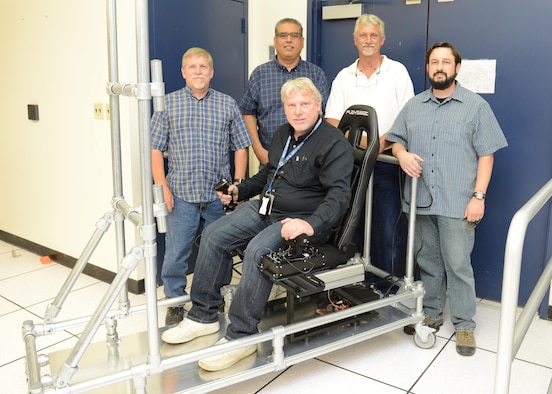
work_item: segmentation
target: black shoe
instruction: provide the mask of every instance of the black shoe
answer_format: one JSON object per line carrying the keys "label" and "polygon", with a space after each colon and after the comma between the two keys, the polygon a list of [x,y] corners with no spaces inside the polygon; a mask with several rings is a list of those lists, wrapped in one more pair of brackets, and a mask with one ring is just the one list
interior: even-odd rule
{"label": "black shoe", "polygon": [[168,326],[175,325],[179,323],[183,320],[184,314],[184,309],[181,305],[177,307],[168,307],[167,310],[165,321],[165,325]]}
{"label": "black shoe", "polygon": [[[440,327],[443,325],[443,319],[438,319],[436,320],[430,319],[426,317],[423,321],[423,324],[431,328],[435,329],[435,332],[438,332]],[[414,335],[415,331],[415,325],[413,324],[409,324],[411,325],[408,325],[403,328],[403,332],[408,335]]]}

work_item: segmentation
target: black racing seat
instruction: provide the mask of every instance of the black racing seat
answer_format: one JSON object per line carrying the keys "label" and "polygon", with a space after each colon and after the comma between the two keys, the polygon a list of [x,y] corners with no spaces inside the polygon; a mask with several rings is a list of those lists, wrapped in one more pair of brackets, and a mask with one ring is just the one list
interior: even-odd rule
{"label": "black racing seat", "polygon": [[[290,292],[298,296],[304,296],[317,293],[325,290],[327,286],[317,274],[345,264],[354,252],[351,247],[353,243],[353,237],[364,209],[367,191],[371,175],[375,166],[379,148],[379,138],[376,112],[372,107],[364,105],[353,105],[347,109],[338,126],[345,134],[353,149],[354,159],[354,166],[351,182],[352,196],[349,207],[327,244],[323,245],[311,245],[305,237],[299,237],[291,241],[283,248],[263,256],[261,263],[261,270],[275,283],[281,285]],[[362,280],[364,271],[362,266]]]}

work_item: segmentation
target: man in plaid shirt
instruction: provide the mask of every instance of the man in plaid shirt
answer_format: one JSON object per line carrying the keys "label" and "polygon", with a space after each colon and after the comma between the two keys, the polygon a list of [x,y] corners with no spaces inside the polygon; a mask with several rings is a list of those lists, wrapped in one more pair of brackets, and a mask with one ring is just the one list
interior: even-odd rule
{"label": "man in plaid shirt", "polygon": [[[162,269],[162,279],[166,297],[171,298],[186,295],[188,261],[197,232],[225,214],[223,207],[213,187],[223,178],[231,180],[229,151],[234,151],[235,178],[245,178],[248,152],[247,148],[251,142],[237,103],[234,99],[211,88],[210,82],[214,74],[213,61],[209,52],[201,48],[191,48],[182,57],[182,74],[187,84],[184,88],[166,95],[165,99],[166,109],[153,115],[151,124],[152,146],[152,170],[155,183],[163,186],[164,197],[169,211],[166,238],[166,249]],[[183,319],[184,310],[181,305],[167,309],[166,325],[176,324]],[[168,174],[164,168],[164,153],[168,158]]]}

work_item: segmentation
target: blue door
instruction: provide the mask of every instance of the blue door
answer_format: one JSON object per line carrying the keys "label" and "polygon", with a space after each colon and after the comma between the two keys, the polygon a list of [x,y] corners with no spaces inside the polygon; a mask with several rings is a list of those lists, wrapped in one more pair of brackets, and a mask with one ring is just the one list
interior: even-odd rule
{"label": "blue door", "polygon": [[[245,23],[247,12],[246,0],[151,0],[149,4],[150,50],[150,58],[162,60],[165,91],[168,93],[182,88],[185,84],[181,74],[182,56],[189,47],[201,47],[207,49],[213,57],[215,71],[211,86],[215,89],[231,96],[239,102],[241,100],[247,79],[247,37],[245,33]],[[157,234],[157,283],[161,285],[160,276],[165,247],[164,234]],[[196,244],[188,263],[189,272],[193,272],[198,249]]]}
{"label": "blue door", "polygon": [[[448,41],[457,46],[464,59],[496,59],[497,66],[495,94],[481,95],[490,103],[508,139],[509,147],[498,152],[495,157],[495,165],[486,203],[486,215],[477,230],[476,247],[472,256],[478,296],[495,300],[500,300],[506,237],[511,219],[517,210],[552,177],[552,76],[549,71],[552,67],[552,54],[548,37],[552,37],[552,26],[547,18],[552,14],[552,2],[545,0],[529,0],[523,4],[512,0],[467,0],[448,2],[424,0],[418,5],[405,5],[405,1],[383,2],[371,2],[363,5],[363,12],[376,14],[386,22],[386,41],[382,53],[405,64],[413,80],[415,92],[419,93],[426,88],[425,49],[438,41]],[[342,1],[327,1],[313,0],[310,4],[311,25],[310,58],[321,66],[332,79],[341,68],[352,63],[357,56],[352,37],[355,19],[322,20],[321,6],[349,3]],[[551,253],[552,237],[550,230],[552,211],[549,205],[535,217],[528,229],[524,251],[520,292],[520,304],[525,303]],[[547,301],[541,309],[541,316],[545,315]]]}
{"label": "blue door", "polygon": [[246,0],[151,0],[149,13],[150,23],[150,58],[162,60],[166,93],[179,89],[185,85],[180,72],[182,55],[189,47],[201,47],[206,49],[213,55],[215,74],[211,83],[213,88],[230,95],[239,102],[242,96],[247,78],[247,45],[247,37],[245,33],[246,7]]}
{"label": "blue door", "polygon": [[[428,44],[444,40],[454,43],[462,54],[463,59],[496,59],[496,77],[495,94],[481,95],[490,103],[508,139],[509,147],[496,154],[493,175],[489,188],[485,217],[477,231],[476,247],[473,256],[478,296],[500,299],[503,268],[504,250],[508,227],[515,212],[552,177],[552,76],[549,71],[552,67],[552,53],[548,36],[552,38],[552,25],[549,20],[552,10],[552,2],[545,0],[528,0],[522,3],[511,0],[465,0],[446,3],[439,3],[434,0],[431,4],[430,20],[428,26]],[[523,256],[520,290],[520,303],[524,304],[542,272],[551,252],[549,245],[552,235],[550,231],[551,208],[549,203],[532,221],[527,231]],[[545,316],[545,304],[540,314]]]}
{"label": "blue door", "polygon": [[[363,13],[370,13],[378,15],[385,23],[386,40],[381,52],[390,58],[399,61],[407,67],[414,85],[415,93],[423,91],[425,76],[424,54],[426,46],[427,6],[405,6],[404,2],[396,1],[393,2],[378,2],[362,5]],[[332,5],[344,5],[344,1],[313,0],[310,4],[309,14],[311,18],[309,22],[309,59],[319,65],[326,73],[331,82],[340,70],[357,59],[357,50],[353,42],[353,34],[355,19],[322,20],[322,7]]]}

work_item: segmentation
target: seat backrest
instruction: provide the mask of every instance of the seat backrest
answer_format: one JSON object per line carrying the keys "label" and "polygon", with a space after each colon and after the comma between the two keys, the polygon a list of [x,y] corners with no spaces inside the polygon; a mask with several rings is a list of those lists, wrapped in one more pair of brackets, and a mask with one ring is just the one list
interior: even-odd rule
{"label": "seat backrest", "polygon": [[354,167],[351,182],[351,188],[352,194],[349,208],[342,219],[330,242],[341,251],[347,253],[347,248],[351,244],[362,213],[363,214],[369,181],[374,168],[379,150],[379,136],[376,109],[365,105],[353,105],[346,110],[338,126],[347,137],[353,149],[354,159]]}

